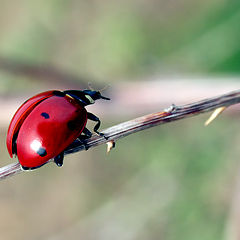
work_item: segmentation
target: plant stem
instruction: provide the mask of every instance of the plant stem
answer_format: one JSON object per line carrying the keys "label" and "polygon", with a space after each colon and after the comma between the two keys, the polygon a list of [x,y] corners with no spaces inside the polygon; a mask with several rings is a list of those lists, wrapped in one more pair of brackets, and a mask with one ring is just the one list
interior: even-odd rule
{"label": "plant stem", "polygon": [[[73,145],[65,150],[65,155],[77,152],[94,147],[106,143],[110,141],[115,141],[121,138],[139,131],[153,127],[162,124],[197,115],[206,112],[212,111],[220,107],[227,107],[236,104],[240,102],[240,89],[220,96],[207,99],[197,102],[181,106],[177,106],[173,105],[167,110],[147,115],[125,122],[119,124],[106,129],[101,132],[104,133],[105,137],[97,135],[93,135],[91,138],[87,139],[84,144],[78,140],[74,141]],[[19,163],[16,163],[0,168],[0,180],[13,175],[17,173],[23,172],[23,171]],[[52,158],[49,162],[53,161]]]}

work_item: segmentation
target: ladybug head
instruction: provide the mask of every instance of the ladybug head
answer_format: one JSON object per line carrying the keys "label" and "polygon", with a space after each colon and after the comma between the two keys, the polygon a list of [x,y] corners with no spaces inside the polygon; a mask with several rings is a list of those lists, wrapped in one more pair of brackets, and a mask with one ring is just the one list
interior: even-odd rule
{"label": "ladybug head", "polygon": [[96,101],[94,100],[102,99],[106,100],[110,100],[111,99],[103,96],[102,96],[100,92],[99,91],[87,90],[80,91],[78,90],[68,90],[63,92],[66,94],[68,94],[78,100],[85,105],[89,105],[94,103]]}
{"label": "ladybug head", "polygon": [[103,96],[102,96],[100,92],[99,91],[87,90],[82,91],[85,93],[85,97],[89,99],[89,104],[94,103],[94,101],[100,99],[109,100],[111,99]]}

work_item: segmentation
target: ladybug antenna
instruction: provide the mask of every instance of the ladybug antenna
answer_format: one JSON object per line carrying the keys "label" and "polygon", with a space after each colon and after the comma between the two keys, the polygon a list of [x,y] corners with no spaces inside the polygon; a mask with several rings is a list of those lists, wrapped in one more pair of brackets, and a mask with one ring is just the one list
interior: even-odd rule
{"label": "ladybug antenna", "polygon": [[101,89],[97,91],[101,92],[105,90],[111,86],[108,84],[107,85],[102,88],[103,89]]}
{"label": "ladybug antenna", "polygon": [[94,87],[93,89],[91,82],[88,82],[88,88],[92,91],[94,91]]}
{"label": "ladybug antenna", "polygon": [[101,89],[97,91],[99,92],[101,97],[99,98],[106,100],[110,100],[110,98],[105,97],[101,95],[101,92],[105,90],[111,86],[109,85],[104,85],[106,86]]}

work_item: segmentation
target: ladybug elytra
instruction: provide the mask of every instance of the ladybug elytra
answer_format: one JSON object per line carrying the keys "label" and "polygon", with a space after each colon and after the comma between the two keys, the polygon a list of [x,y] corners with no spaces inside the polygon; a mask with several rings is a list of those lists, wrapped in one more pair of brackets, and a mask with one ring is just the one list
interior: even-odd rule
{"label": "ladybug elytra", "polygon": [[22,104],[13,117],[9,126],[7,137],[7,146],[10,156],[17,155],[19,162],[24,170],[29,170],[37,168],[43,165],[53,158],[55,163],[59,166],[63,166],[64,150],[68,147],[77,139],[78,139],[84,143],[84,140],[91,137],[92,133],[85,127],[88,119],[97,122],[93,131],[102,136],[105,136],[98,131],[101,122],[98,117],[86,111],[85,106],[92,104],[99,99],[111,100],[110,99],[102,96],[99,91],[85,90],[70,90],[62,91],[54,90],[52,91],[47,91],[34,96]]}

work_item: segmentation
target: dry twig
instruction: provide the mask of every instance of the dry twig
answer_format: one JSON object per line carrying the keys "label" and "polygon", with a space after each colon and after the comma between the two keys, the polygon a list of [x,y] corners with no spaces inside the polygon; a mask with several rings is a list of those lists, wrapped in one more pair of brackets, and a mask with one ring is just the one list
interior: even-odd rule
{"label": "dry twig", "polygon": [[[223,107],[227,107],[236,104],[240,102],[240,90],[236,90],[238,91],[231,92],[227,94],[212,98],[207,99],[194,103],[181,106],[177,106],[173,105],[170,108],[163,111],[147,115],[125,122],[119,124],[111,127],[102,131],[108,139],[106,140],[103,136],[94,135],[89,139],[85,143],[88,148],[92,148],[110,141],[113,143],[117,140],[121,138],[136,132],[152,127],[162,124],[181,119],[197,115],[206,112],[213,111],[217,109]],[[17,173],[23,172],[23,171],[19,163],[16,163],[0,168],[0,180],[13,175]],[[81,142],[75,141],[75,145],[71,148],[69,148],[65,151],[65,155],[85,150],[85,146]],[[51,162],[52,160],[48,161]]]}

